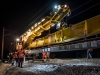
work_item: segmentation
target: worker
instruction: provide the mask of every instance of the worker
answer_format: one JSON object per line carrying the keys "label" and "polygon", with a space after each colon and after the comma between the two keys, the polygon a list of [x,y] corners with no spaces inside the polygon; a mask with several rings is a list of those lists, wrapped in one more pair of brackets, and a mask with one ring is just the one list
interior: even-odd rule
{"label": "worker", "polygon": [[14,64],[17,68],[18,64],[18,51],[16,50],[13,55],[14,61],[15,61]]}
{"label": "worker", "polygon": [[46,52],[43,52],[42,55],[42,56],[43,61],[46,57]]}
{"label": "worker", "polygon": [[23,67],[24,56],[25,58],[25,53],[23,49],[22,49],[18,51],[18,56],[19,60],[18,67],[23,68],[22,65]]}
{"label": "worker", "polygon": [[47,58],[48,60],[50,56],[50,52],[47,52]]}
{"label": "worker", "polygon": [[12,67],[14,64],[14,54],[12,54],[12,59],[11,57],[12,61],[11,59]]}
{"label": "worker", "polygon": [[87,55],[89,59],[90,57],[90,59],[94,57],[92,56],[93,48],[89,48],[87,51]]}

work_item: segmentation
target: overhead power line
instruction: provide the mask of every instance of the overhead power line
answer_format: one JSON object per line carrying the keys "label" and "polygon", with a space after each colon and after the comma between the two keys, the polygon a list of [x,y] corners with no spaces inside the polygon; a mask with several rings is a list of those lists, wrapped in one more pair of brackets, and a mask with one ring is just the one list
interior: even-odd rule
{"label": "overhead power line", "polygon": [[[33,20],[28,26],[27,24],[27,28],[26,26],[24,30],[28,28],[28,27],[33,25],[36,21],[40,19],[42,16],[43,15],[51,8],[52,4],[48,7],[44,12],[43,10],[46,6],[47,8],[47,5],[50,3],[48,2],[45,6],[41,8],[39,12],[34,15],[37,15],[41,12],[42,10],[43,11],[38,17]],[[56,4],[58,1],[60,0],[56,0]],[[36,16],[34,16],[34,17],[35,17]]]}
{"label": "overhead power line", "polygon": [[73,16],[67,19],[68,20],[84,12],[100,4],[100,2],[96,3],[95,5],[93,5],[90,7],[84,10]]}
{"label": "overhead power line", "polygon": [[83,4],[82,4],[70,12],[72,12],[76,10],[85,5],[91,2],[92,1],[94,0],[90,0],[88,1]]}

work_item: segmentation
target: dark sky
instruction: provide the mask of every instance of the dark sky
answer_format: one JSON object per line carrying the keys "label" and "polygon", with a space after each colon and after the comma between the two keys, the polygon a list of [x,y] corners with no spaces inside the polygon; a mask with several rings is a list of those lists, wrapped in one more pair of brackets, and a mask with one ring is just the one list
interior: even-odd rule
{"label": "dark sky", "polygon": [[[100,14],[100,9],[99,11],[100,4],[96,4],[100,2],[99,0],[4,0],[0,1],[0,26],[2,26],[1,29],[0,29],[2,33],[2,29],[3,26],[4,28],[8,30],[13,30],[9,32],[7,31],[4,32],[7,33],[8,35],[8,33],[16,31],[14,34],[16,36],[5,36],[5,43],[7,47],[9,43],[10,44],[13,40],[14,41],[16,37],[21,35],[22,34],[32,26],[30,23],[33,21],[33,23],[36,23],[37,22],[46,16],[50,15],[49,14],[52,10],[55,5],[61,4],[65,4],[69,5],[72,12],[71,16],[69,16],[67,21],[69,25],[70,24],[74,24],[84,20],[90,18],[99,14]],[[94,6],[91,8],[89,7]],[[1,33],[1,35],[3,34]],[[91,9],[88,9],[89,8]],[[86,10],[87,9],[89,10]],[[84,11],[85,10],[87,11]],[[80,13],[81,12],[83,13]]]}

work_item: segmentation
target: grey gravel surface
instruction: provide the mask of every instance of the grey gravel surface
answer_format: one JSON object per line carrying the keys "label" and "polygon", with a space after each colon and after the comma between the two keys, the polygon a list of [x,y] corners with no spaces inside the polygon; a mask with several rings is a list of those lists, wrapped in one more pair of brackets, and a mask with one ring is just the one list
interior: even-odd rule
{"label": "grey gravel surface", "polygon": [[58,59],[53,59],[49,61],[44,63],[41,61],[37,61],[33,63],[29,61],[30,62],[25,62],[23,68],[21,68],[13,66],[8,70],[6,71],[4,75],[100,75],[100,59],[62,59],[64,60]]}
{"label": "grey gravel surface", "polygon": [[0,75],[4,75],[3,74],[10,65],[10,64],[1,63],[0,61]]}

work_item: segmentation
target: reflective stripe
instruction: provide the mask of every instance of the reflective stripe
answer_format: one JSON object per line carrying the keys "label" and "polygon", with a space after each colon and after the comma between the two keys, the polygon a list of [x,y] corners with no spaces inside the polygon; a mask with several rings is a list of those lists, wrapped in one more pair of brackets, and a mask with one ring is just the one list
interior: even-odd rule
{"label": "reflective stripe", "polygon": [[19,58],[24,58],[25,55],[23,51],[19,52],[19,56],[18,54]]}
{"label": "reflective stripe", "polygon": [[18,52],[15,52],[14,54],[14,58],[18,58]]}

